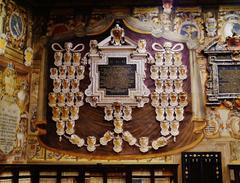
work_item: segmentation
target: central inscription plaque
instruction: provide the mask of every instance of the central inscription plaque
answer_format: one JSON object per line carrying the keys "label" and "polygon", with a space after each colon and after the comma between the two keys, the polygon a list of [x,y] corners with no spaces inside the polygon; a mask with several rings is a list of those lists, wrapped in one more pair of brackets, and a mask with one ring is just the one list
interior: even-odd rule
{"label": "central inscription plaque", "polygon": [[129,94],[129,89],[135,89],[136,87],[136,81],[135,77],[136,69],[136,64],[127,64],[126,61],[126,57],[108,57],[108,65],[98,65],[99,79],[99,89],[105,89],[105,95],[108,96],[128,96]]}
{"label": "central inscription plaque", "polygon": [[220,66],[219,64],[218,68],[219,82],[219,93],[240,93],[240,87],[239,89],[240,83],[240,79],[239,74],[240,76],[240,65],[228,65],[224,66],[222,65]]}

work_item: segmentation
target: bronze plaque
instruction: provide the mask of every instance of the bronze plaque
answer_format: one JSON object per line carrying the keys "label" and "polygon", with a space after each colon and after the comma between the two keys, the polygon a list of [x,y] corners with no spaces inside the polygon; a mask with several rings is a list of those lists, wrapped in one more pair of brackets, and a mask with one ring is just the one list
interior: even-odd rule
{"label": "bronze plaque", "polygon": [[127,64],[126,61],[126,57],[109,57],[108,60],[108,65],[100,65],[98,66],[99,76],[99,89],[105,89],[105,95],[108,96],[120,96],[118,95],[124,96],[128,96],[129,94],[129,89],[133,89],[136,88],[136,80],[135,76],[136,68],[136,64]]}
{"label": "bronze plaque", "polygon": [[240,65],[219,65],[218,68],[219,86],[219,93],[225,93],[229,94],[234,93],[240,93],[240,73]]}

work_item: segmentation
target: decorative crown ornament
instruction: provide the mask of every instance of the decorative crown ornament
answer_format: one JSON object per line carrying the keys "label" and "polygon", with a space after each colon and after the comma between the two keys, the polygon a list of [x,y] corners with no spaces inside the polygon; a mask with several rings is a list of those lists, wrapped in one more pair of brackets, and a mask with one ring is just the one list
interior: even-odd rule
{"label": "decorative crown ornament", "polygon": [[240,35],[239,35],[234,32],[232,36],[231,37],[229,36],[226,38],[227,46],[229,50],[240,50]]}
{"label": "decorative crown ornament", "polygon": [[124,36],[125,36],[124,29],[119,26],[119,24],[115,24],[117,25],[111,30],[111,40],[110,42],[112,45],[119,46],[125,43]]}

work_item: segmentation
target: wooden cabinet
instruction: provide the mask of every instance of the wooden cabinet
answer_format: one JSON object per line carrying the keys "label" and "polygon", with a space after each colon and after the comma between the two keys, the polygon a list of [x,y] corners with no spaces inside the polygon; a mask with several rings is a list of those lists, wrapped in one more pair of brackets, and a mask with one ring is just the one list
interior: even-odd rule
{"label": "wooden cabinet", "polygon": [[182,182],[185,183],[222,183],[222,176],[221,157],[221,153],[219,152],[185,152],[183,153],[182,154]]}
{"label": "wooden cabinet", "polygon": [[178,183],[177,173],[178,165],[176,164],[139,164],[135,165],[131,164],[119,165],[105,165],[101,164],[93,165],[67,165],[59,164],[61,165],[45,164],[30,164],[24,165],[14,164],[8,165],[0,165],[0,182],[9,183],[47,183],[161,183]]}

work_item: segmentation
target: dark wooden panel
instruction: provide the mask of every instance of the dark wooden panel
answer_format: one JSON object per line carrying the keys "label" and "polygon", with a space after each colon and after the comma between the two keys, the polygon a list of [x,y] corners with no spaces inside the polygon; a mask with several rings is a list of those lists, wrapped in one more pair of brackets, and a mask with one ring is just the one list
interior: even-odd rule
{"label": "dark wooden panel", "polygon": [[222,183],[222,176],[221,157],[221,153],[219,152],[185,152],[183,153],[182,154],[182,182],[185,183]]}

